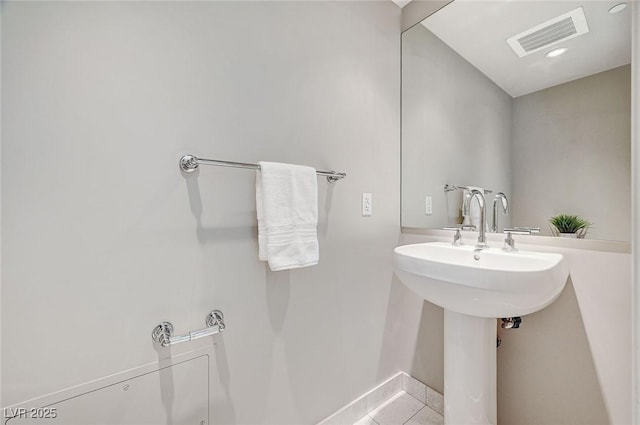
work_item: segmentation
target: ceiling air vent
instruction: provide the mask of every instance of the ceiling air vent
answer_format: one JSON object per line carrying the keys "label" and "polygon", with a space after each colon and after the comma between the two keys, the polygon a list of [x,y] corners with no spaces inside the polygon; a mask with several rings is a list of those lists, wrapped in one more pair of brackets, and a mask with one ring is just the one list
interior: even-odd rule
{"label": "ceiling air vent", "polygon": [[506,40],[519,57],[523,57],[557,43],[568,40],[587,33],[589,30],[582,7],[576,9],[545,22],[521,33]]}

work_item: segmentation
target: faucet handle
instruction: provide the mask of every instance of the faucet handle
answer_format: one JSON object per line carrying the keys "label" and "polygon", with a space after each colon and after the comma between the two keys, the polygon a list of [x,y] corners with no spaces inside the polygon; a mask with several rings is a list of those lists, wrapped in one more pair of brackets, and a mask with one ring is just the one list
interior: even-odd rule
{"label": "faucet handle", "polygon": [[458,226],[444,226],[443,229],[446,230],[455,230],[454,239],[452,243],[453,246],[460,246],[464,244],[461,241],[461,233],[462,227]]}
{"label": "faucet handle", "polygon": [[503,251],[508,252],[517,252],[518,250],[515,246],[515,241],[512,236],[512,232],[513,234],[515,232],[508,231],[505,229],[506,234],[507,232],[507,237],[505,238],[504,243]]}
{"label": "faucet handle", "polygon": [[527,231],[531,234],[538,233],[540,233],[541,230],[540,227],[535,227],[521,226],[517,226],[514,228],[519,229],[525,230]]}
{"label": "faucet handle", "polygon": [[461,236],[460,229],[457,229],[455,235],[454,234],[454,239],[452,243],[453,246],[460,246],[464,244],[461,241]]}
{"label": "faucet handle", "polygon": [[444,230],[455,230],[454,238],[452,244],[454,246],[460,246],[462,245],[461,238],[461,233],[460,233],[463,227],[464,226],[458,225],[446,225],[441,228]]}
{"label": "faucet handle", "polygon": [[502,233],[509,233],[525,235],[530,235],[536,233],[540,233],[540,228],[538,227],[523,227],[515,226],[517,227],[509,228],[505,228]]}
{"label": "faucet handle", "polygon": [[515,226],[511,228],[505,228],[502,233],[505,233],[510,232],[514,234],[520,234],[529,235],[537,233],[540,233],[540,227]]}
{"label": "faucet handle", "polygon": [[476,227],[472,225],[463,225],[457,224],[459,225],[446,225],[441,228],[444,230],[454,230],[471,231],[475,231]]}

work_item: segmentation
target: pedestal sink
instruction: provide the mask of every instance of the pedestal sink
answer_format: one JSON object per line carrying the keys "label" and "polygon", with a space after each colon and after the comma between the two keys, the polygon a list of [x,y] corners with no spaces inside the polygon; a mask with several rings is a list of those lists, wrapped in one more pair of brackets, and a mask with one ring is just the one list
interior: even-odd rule
{"label": "pedestal sink", "polygon": [[394,251],[394,267],[396,275],[411,290],[426,300],[444,308],[444,389],[445,405],[444,420],[446,425],[497,424],[496,385],[496,318],[520,316],[541,310],[557,299],[566,284],[568,273],[568,267],[561,254],[522,251],[506,252],[498,248],[489,248],[477,251],[471,246],[455,246],[450,243],[432,242],[397,247]]}

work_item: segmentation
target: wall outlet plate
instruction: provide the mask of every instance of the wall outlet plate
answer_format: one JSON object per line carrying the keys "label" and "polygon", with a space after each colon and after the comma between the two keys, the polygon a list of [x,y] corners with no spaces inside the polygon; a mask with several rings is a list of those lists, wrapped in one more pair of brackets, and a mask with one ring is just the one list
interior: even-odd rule
{"label": "wall outlet plate", "polygon": [[432,215],[433,211],[432,206],[432,197],[430,196],[426,196],[425,201],[425,215]]}
{"label": "wall outlet plate", "polygon": [[371,216],[372,214],[372,194],[370,193],[362,193],[362,216]]}

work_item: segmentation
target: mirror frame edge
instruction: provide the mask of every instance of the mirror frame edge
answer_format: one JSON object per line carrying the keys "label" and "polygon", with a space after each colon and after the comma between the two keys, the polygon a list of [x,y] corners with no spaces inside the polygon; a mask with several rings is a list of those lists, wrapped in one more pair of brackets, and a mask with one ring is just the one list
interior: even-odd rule
{"label": "mirror frame edge", "polygon": [[631,231],[631,266],[632,348],[632,389],[632,423],[640,425],[640,253],[639,249],[640,245],[640,196],[638,192],[640,185],[640,141],[638,124],[640,120],[640,55],[638,51],[640,47],[640,6],[637,0],[630,1],[632,19],[631,23],[632,39],[632,53],[631,109],[631,170],[632,174],[631,183],[632,192]]}

